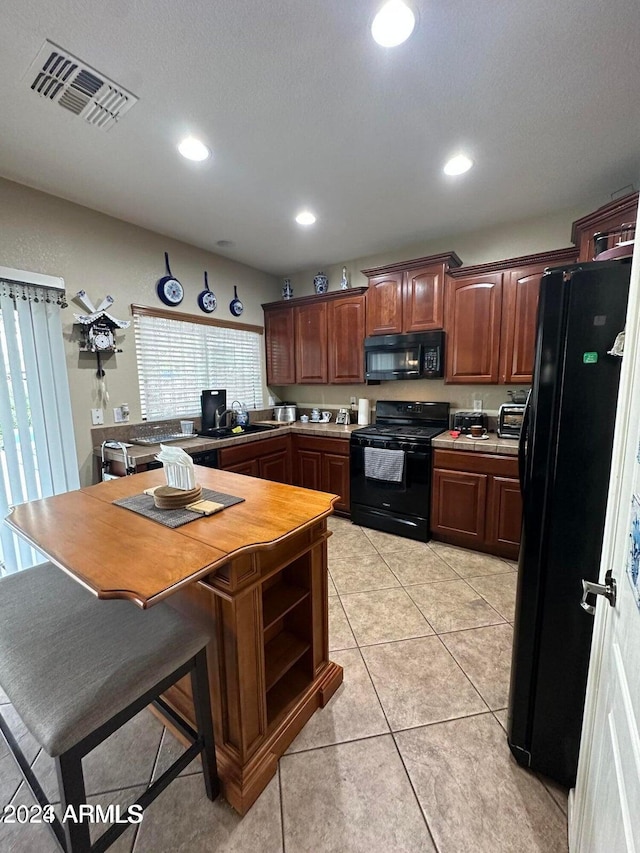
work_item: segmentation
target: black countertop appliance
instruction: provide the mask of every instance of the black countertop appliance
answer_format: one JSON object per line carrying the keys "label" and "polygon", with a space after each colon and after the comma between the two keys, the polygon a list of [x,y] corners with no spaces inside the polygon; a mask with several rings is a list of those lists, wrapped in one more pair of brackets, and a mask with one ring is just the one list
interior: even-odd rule
{"label": "black countertop appliance", "polygon": [[479,425],[486,429],[488,425],[487,415],[480,411],[463,411],[454,413],[453,418],[452,428],[466,434],[470,433],[471,426]]}
{"label": "black countertop appliance", "polygon": [[523,529],[520,552],[508,721],[508,742],[517,761],[571,788],[575,784],[594,617],[581,608],[582,579],[598,581],[610,471],[621,359],[609,353],[619,332],[624,329],[630,277],[629,261],[588,263],[547,270],[541,280],[533,381],[525,413],[519,445],[520,480],[523,497]]}

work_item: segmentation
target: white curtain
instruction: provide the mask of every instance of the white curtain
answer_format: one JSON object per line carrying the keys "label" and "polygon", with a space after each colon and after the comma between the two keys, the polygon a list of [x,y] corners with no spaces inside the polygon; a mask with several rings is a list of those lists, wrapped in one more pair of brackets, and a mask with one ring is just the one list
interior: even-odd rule
{"label": "white curtain", "polygon": [[[42,285],[44,276],[0,269],[0,519],[4,519],[13,505],[78,488],[79,480],[60,311],[65,302],[63,290]],[[0,520],[0,573],[11,573],[43,561],[43,557],[17,536]],[[28,283],[29,276],[37,283]]]}

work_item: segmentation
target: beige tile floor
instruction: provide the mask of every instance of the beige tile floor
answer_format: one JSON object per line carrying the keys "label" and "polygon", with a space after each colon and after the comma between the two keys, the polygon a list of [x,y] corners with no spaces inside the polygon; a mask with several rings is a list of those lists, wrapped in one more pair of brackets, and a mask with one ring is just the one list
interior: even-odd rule
{"label": "beige tile floor", "polygon": [[[279,771],[247,815],[241,819],[221,798],[213,804],[206,800],[197,760],[149,808],[140,827],[129,828],[113,848],[116,853],[205,853],[430,853],[563,853],[566,849],[566,790],[517,766],[506,747],[505,730],[516,576],[514,563],[436,543],[422,544],[356,526],[332,517],[329,545],[331,658],[344,667],[344,683],[328,705],[314,715],[280,761]],[[148,712],[143,712],[86,759],[87,790],[91,802],[128,804],[177,755],[179,745]],[[56,849],[43,825],[20,826],[0,825],[1,853],[47,853]],[[0,747],[0,804],[32,802],[10,758]],[[53,766],[14,716],[11,721],[46,791],[55,791]]]}

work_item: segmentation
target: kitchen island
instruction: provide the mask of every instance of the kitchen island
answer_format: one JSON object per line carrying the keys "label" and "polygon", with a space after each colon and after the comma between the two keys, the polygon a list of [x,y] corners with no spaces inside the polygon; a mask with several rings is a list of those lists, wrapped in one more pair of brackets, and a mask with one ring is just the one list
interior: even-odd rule
{"label": "kitchen island", "polygon": [[[338,496],[196,466],[197,481],[204,487],[245,499],[219,513],[172,529],[113,504],[116,499],[131,496],[164,482],[163,471],[157,470],[118,479],[15,507],[6,523],[55,563],[100,598],[125,598],[144,608],[164,599],[174,607],[208,623],[215,633],[207,651],[217,756],[224,796],[237,811],[244,815],[276,772],[278,760],[315,710],[325,705],[342,681],[342,668],[328,660],[327,519]],[[166,694],[167,701],[191,724],[195,723],[190,684],[186,678]]]}

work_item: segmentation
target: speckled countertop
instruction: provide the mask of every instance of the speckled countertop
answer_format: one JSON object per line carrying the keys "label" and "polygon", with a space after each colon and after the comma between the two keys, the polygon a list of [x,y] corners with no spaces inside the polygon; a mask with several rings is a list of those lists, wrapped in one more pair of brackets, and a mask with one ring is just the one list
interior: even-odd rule
{"label": "speckled countertop", "polygon": [[[264,420],[255,423],[271,425],[274,429],[216,440],[197,436],[173,442],[170,445],[181,447],[189,453],[197,453],[226,448],[246,443],[263,441],[275,436],[289,433],[329,438],[349,439],[352,432],[360,428],[358,424],[340,425],[333,423],[302,423],[298,421],[288,424]],[[496,433],[489,433],[488,439],[472,440],[463,435],[455,438],[446,432],[432,440],[433,448],[469,452],[471,451],[516,456],[518,451],[518,440],[498,438]],[[159,445],[142,445],[132,444],[127,450],[128,464],[133,467],[153,461],[159,450]],[[107,448],[105,452],[105,459],[122,462],[122,454],[119,450]],[[101,450],[99,446],[93,448],[96,456],[101,456]]]}
{"label": "speckled countertop", "polygon": [[505,455],[518,456],[518,439],[499,438],[496,433],[489,433],[487,439],[475,439],[467,438],[465,434],[455,438],[446,432],[432,440],[432,446],[437,449],[442,449],[469,452],[470,451]]}
{"label": "speckled countertop", "polygon": [[[358,428],[358,424],[340,425],[333,423],[305,423],[297,422],[289,424],[265,421],[258,421],[255,423],[265,423],[275,427],[274,429],[221,439],[209,439],[199,436],[171,442],[170,446],[180,447],[190,454],[225,448],[251,442],[257,442],[284,434],[291,433],[329,438],[349,439],[351,432]],[[128,464],[133,467],[153,461],[160,449],[159,445],[144,445],[132,444],[127,448]],[[122,453],[119,449],[105,448],[105,459],[112,461],[122,461]],[[101,449],[98,445],[94,450],[94,455],[101,457]]]}

